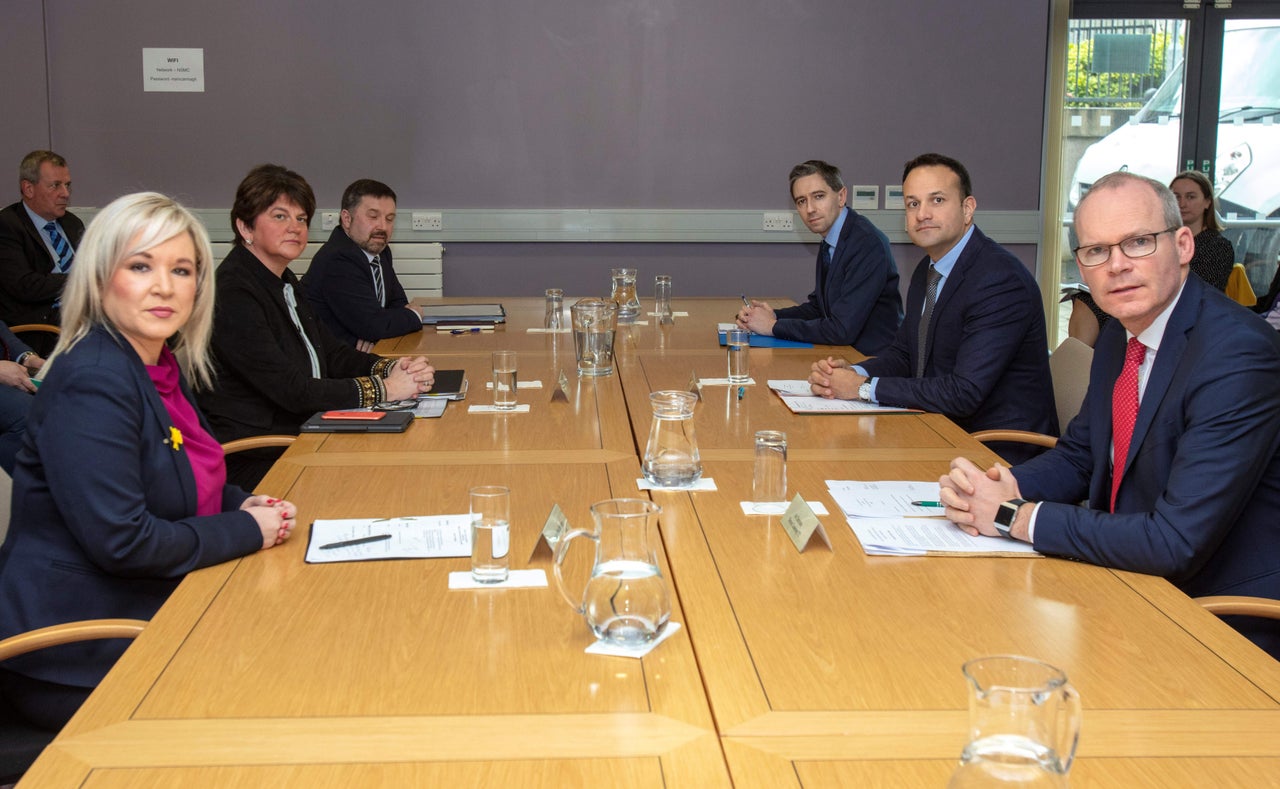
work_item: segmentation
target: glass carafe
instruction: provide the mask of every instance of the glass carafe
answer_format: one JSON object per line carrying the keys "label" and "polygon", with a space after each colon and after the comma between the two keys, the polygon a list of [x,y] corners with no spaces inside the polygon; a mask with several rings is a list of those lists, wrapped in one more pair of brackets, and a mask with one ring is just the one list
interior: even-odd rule
{"label": "glass carafe", "polygon": [[636,287],[636,270],[628,268],[615,268],[611,270],[612,286],[611,299],[618,303],[618,321],[624,323],[633,322],[639,314],[641,306]]}
{"label": "glass carafe", "polygon": [[[565,534],[556,544],[554,570],[558,588],[570,606],[580,613],[597,639],[623,647],[639,647],[652,641],[660,634],[670,616],[671,606],[669,592],[660,571],[651,541],[652,531],[661,508],[648,499],[611,499],[591,505],[594,531],[578,529]],[[574,600],[565,589],[561,567],[570,543],[577,537],[586,537],[596,543],[595,559],[582,598]]]}
{"label": "glass carafe", "polygon": [[694,408],[697,401],[696,395],[687,391],[660,391],[651,393],[652,422],[644,453],[642,468],[644,477],[652,484],[664,487],[680,487],[693,484],[701,478],[702,469],[694,427]]}
{"label": "glass carafe", "polygon": [[1065,787],[1080,731],[1081,711],[1079,696],[1061,670],[1037,660],[1012,655],[974,659],[964,664],[963,672],[969,684],[970,700],[970,725],[969,740],[949,784],[952,789],[995,786],[1008,787]]}

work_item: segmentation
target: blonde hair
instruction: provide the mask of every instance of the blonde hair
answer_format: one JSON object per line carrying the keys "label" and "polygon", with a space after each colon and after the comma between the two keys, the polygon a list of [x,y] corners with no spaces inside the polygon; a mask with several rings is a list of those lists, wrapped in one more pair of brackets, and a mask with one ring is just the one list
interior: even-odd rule
{"label": "blonde hair", "polygon": [[120,336],[104,310],[103,294],[108,282],[125,259],[164,243],[183,233],[189,234],[195,248],[196,292],[192,312],[186,324],[179,329],[171,346],[193,386],[206,389],[212,385],[213,369],[209,346],[212,331],[214,296],[214,268],[208,235],[202,223],[187,209],[167,196],[152,191],[123,196],[110,203],[90,223],[81,241],[62,295],[61,334],[44,372],[64,353],[70,350],[96,326],[104,326],[114,335]]}

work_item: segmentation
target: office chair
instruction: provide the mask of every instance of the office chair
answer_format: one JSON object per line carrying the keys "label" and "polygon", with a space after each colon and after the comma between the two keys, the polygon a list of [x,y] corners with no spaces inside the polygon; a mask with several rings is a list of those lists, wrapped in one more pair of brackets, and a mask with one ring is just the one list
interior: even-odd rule
{"label": "office chair", "polygon": [[[1093,349],[1080,340],[1068,336],[1051,355],[1049,362],[1059,426],[1064,431],[1071,420],[1079,413],[1088,385]],[[1057,438],[1029,431],[994,429],[975,432],[971,436],[984,443],[999,441],[1011,441],[1036,445],[1051,448],[1056,446]]]}
{"label": "office chair", "polygon": [[1271,619],[1280,619],[1280,600],[1265,598],[1245,596],[1206,596],[1193,599],[1210,612],[1218,616],[1239,615],[1259,617]]}
{"label": "office chair", "polygon": [[287,447],[297,440],[297,436],[273,434],[254,436],[229,441],[222,444],[223,454],[232,454],[238,452],[267,447]]}
{"label": "office chair", "polygon": [[[96,619],[59,624],[12,636],[0,642],[0,662],[48,647],[88,640],[123,638],[135,638],[147,625],[147,621],[131,619]],[[0,785],[15,783],[57,734],[29,725],[0,697]]]}

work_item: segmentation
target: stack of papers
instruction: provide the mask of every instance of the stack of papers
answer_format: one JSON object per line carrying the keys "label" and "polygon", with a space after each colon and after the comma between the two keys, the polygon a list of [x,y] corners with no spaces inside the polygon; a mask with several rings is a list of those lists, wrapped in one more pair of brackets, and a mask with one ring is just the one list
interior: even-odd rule
{"label": "stack of papers", "polygon": [[934,555],[1039,556],[1029,543],[1000,537],[970,536],[943,516],[943,508],[936,505],[941,491],[937,482],[891,481],[868,482],[827,480],[828,491],[844,513],[849,524],[866,554],[906,556]]}
{"label": "stack of papers", "polygon": [[813,395],[809,383],[805,380],[793,379],[770,379],[767,383],[770,389],[776,393],[793,413],[854,413],[871,414],[894,413],[922,413],[918,410],[880,405],[859,400],[845,400],[824,398]]}
{"label": "stack of papers", "polygon": [[315,520],[311,526],[305,561],[309,563],[326,563],[394,559],[431,558],[470,556],[470,515],[465,514],[371,519],[349,519]]}

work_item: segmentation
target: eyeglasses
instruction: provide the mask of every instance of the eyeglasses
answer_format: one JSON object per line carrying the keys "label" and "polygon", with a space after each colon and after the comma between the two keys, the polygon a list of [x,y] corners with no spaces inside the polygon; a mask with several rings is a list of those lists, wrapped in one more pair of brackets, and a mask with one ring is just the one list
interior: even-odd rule
{"label": "eyeglasses", "polygon": [[1161,231],[1133,236],[1114,244],[1101,244],[1077,247],[1073,251],[1078,264],[1084,267],[1094,267],[1106,263],[1111,257],[1112,249],[1118,247],[1125,256],[1132,259],[1146,257],[1154,254],[1157,248],[1156,237],[1164,233],[1176,232],[1180,227],[1171,227]]}

